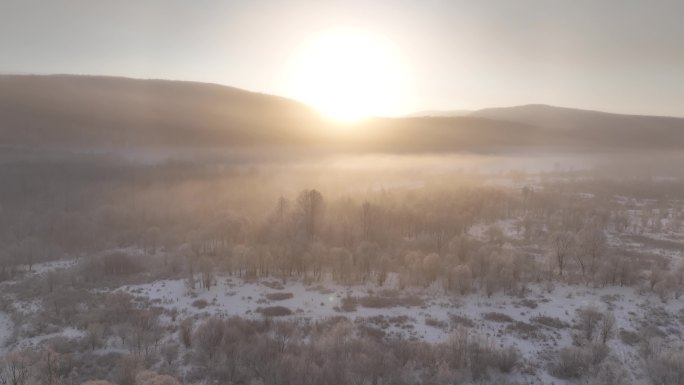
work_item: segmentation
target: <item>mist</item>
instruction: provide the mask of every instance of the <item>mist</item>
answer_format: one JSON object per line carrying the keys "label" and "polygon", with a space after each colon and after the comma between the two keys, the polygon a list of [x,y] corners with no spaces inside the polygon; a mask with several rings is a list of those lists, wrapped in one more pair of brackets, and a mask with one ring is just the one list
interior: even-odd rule
{"label": "mist", "polygon": [[[539,79],[515,88],[498,70],[484,76],[483,69],[513,66],[537,39],[516,54],[505,48],[510,60],[490,62],[467,75],[468,86],[453,92],[453,67],[426,53],[434,41],[422,41],[421,55],[450,70],[422,85],[440,99],[449,88],[455,101],[479,100],[495,87],[498,100],[525,100],[518,105],[466,110],[432,106],[417,114],[371,117],[373,111],[390,110],[408,68],[390,40],[356,29],[342,28],[294,51],[303,69],[287,83],[319,109],[290,98],[221,85],[219,76],[203,74],[210,82],[108,76],[0,74],[0,385],[177,385],[236,384],[253,385],[516,384],[681,385],[684,372],[684,117],[637,115],[642,110],[675,111],[648,100],[647,106],[620,114],[600,111],[602,105],[627,105],[627,99],[601,102],[587,109],[525,103],[530,87],[553,100],[575,100],[577,89],[540,86]],[[616,82],[585,75],[589,65],[576,59],[557,67],[596,87],[582,94],[586,103],[599,100],[600,88]],[[245,47],[232,55],[260,59],[259,81],[277,83],[253,37],[245,36]],[[219,63],[187,53],[186,61],[169,61],[156,74],[174,74]],[[506,12],[506,28],[493,30],[488,52],[512,29]],[[579,48],[585,40],[564,37],[541,52],[560,50],[560,40]],[[461,25],[470,35],[453,30],[448,35],[481,36],[475,21]],[[128,55],[114,50],[106,58],[120,65]],[[592,16],[570,29],[582,37]],[[556,61],[533,54],[541,68]],[[622,48],[593,55],[626,55]],[[464,57],[481,55],[471,45]],[[288,69],[297,60],[274,63]],[[435,99],[423,96],[416,109]],[[256,23],[266,36],[269,23]],[[537,71],[541,80],[554,72]],[[649,94],[628,95],[646,101]],[[202,42],[190,52],[204,52]]]}

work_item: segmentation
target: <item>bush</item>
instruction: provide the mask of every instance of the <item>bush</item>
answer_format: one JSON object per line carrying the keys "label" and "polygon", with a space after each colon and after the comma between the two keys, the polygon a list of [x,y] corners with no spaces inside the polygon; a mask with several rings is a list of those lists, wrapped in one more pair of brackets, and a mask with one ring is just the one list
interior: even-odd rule
{"label": "bush", "polygon": [[208,306],[208,302],[206,300],[202,299],[199,299],[192,302],[192,306],[197,308],[199,309],[203,309]]}
{"label": "bush", "polygon": [[440,329],[446,329],[448,326],[447,322],[436,319],[434,318],[428,317],[426,318],[425,319],[425,323],[427,326],[431,326]]}
{"label": "bush", "polygon": [[621,363],[616,360],[609,360],[601,365],[597,374],[593,381],[590,383],[597,385],[628,385],[632,383],[630,376]]}
{"label": "bush", "polygon": [[604,360],[608,353],[608,349],[606,345],[600,344],[589,344],[583,347],[566,347],[560,350],[559,357],[551,372],[555,376],[561,378],[578,378],[592,367],[600,364]]}
{"label": "bush", "polygon": [[260,308],[256,309],[256,311],[264,316],[269,317],[287,316],[292,314],[292,312],[289,308],[281,306],[274,306],[270,307]]}
{"label": "bush", "polygon": [[363,307],[372,308],[385,308],[402,306],[406,307],[417,306],[424,306],[424,301],[420,297],[414,296],[401,297],[379,296],[367,296],[359,299],[358,301]]}
{"label": "bush", "polygon": [[558,359],[551,371],[553,375],[559,378],[576,378],[581,376],[581,375],[587,368],[589,359],[582,348],[572,346],[574,347],[566,347],[560,350]]}
{"label": "bush", "polygon": [[116,251],[118,252],[111,252],[101,257],[102,271],[107,275],[130,275],[142,271],[142,269],[138,262],[132,257],[125,253]]}
{"label": "bush", "polygon": [[486,313],[482,313],[484,314],[482,315],[485,320],[496,322],[514,322],[515,320],[506,314],[502,313],[494,312],[490,312]]}
{"label": "bush", "polygon": [[63,336],[56,336],[45,341],[55,352],[62,354],[69,354],[74,353],[80,350],[79,342],[75,339],[68,338]]}
{"label": "bush", "polygon": [[454,314],[450,314],[450,321],[453,329],[460,325],[466,327],[470,328],[475,326],[474,322],[469,318],[466,316]]}
{"label": "bush", "polygon": [[339,312],[352,312],[356,311],[358,302],[356,298],[352,297],[344,297],[346,298],[342,298],[340,306],[335,307],[334,310],[338,311]]}
{"label": "bush", "polygon": [[620,340],[626,345],[633,346],[639,343],[641,339],[638,333],[634,331],[622,330],[620,330],[619,335]]}
{"label": "bush", "polygon": [[541,316],[532,317],[530,320],[531,322],[540,324],[551,328],[560,329],[566,328],[570,325],[558,318],[545,316]]}
{"label": "bush", "polygon": [[272,289],[277,290],[283,290],[284,288],[284,286],[280,283],[276,281],[262,281],[261,284]]}
{"label": "bush", "polygon": [[532,309],[534,309],[538,307],[538,305],[536,301],[529,299],[523,299],[516,304],[522,306]]}
{"label": "bush", "polygon": [[364,324],[359,324],[358,329],[359,335],[365,338],[370,338],[379,341],[385,338],[386,334],[384,331],[378,328],[374,327]]}
{"label": "bush", "polygon": [[410,318],[406,315],[401,315],[397,316],[393,316],[388,318],[388,322],[394,324],[395,326],[399,326],[404,325],[410,322],[412,319]]}
{"label": "bush", "polygon": [[667,351],[657,356],[647,360],[647,371],[653,383],[661,385],[680,385],[683,383],[684,375],[684,353],[679,351]]}
{"label": "bush", "polygon": [[578,327],[587,341],[591,341],[595,334],[604,316],[604,314],[597,308],[593,306],[587,306],[577,310],[578,314]]}
{"label": "bush", "polygon": [[517,364],[520,358],[520,354],[518,350],[512,347],[508,347],[500,350],[496,350],[493,355],[493,366],[497,367],[501,372],[506,373],[510,373]]}
{"label": "bush", "polygon": [[506,330],[510,332],[514,333],[518,335],[524,339],[535,339],[540,338],[539,327],[534,325],[519,321],[515,321],[515,322],[507,326]]}
{"label": "bush", "polygon": [[264,296],[269,300],[274,301],[278,301],[285,300],[293,298],[293,293],[283,293],[277,292],[279,293],[268,293]]}
{"label": "bush", "polygon": [[512,347],[502,349],[498,349],[491,344],[490,341],[476,338],[472,342],[468,344],[468,358],[469,368],[474,379],[479,379],[485,376],[488,372],[488,368],[494,368],[503,373],[509,373],[517,364],[521,355],[518,350]]}
{"label": "bush", "polygon": [[366,322],[373,324],[381,328],[382,329],[386,329],[390,327],[390,322],[382,315],[376,315],[378,316],[374,316],[366,318]]}

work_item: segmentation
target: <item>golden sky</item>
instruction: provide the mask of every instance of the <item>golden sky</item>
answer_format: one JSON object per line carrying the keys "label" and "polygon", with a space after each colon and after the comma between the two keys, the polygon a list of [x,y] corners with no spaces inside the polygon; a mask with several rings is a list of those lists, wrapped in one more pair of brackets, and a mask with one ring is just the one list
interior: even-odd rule
{"label": "golden sky", "polygon": [[[553,1],[543,0],[427,1],[257,1],[164,0],[107,2],[83,0],[0,0],[0,73],[63,73],[117,75],[144,78],[163,78],[212,82],[295,98],[309,103],[318,98],[331,109],[338,94],[353,94],[358,79],[372,86],[360,91],[355,109],[370,114],[396,115],[423,110],[471,109],[538,103],[630,113],[684,116],[684,2],[680,1],[593,0]],[[358,47],[335,49],[335,38],[320,41],[319,37],[352,30],[339,40],[352,45],[358,35]],[[354,59],[346,68],[364,67],[349,74],[333,67],[351,55]],[[325,58],[339,51],[347,53],[330,60]],[[310,96],[325,88],[325,97]]]}

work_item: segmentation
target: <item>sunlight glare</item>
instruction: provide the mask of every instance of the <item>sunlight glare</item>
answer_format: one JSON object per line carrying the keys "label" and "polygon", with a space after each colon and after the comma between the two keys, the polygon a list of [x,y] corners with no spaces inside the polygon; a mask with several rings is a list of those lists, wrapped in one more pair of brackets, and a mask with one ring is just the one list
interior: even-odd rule
{"label": "sunlight glare", "polygon": [[387,116],[396,114],[400,111],[406,78],[405,62],[390,42],[378,36],[354,29],[337,29],[316,34],[302,44],[292,58],[287,83],[287,92],[293,97],[320,110],[326,115],[339,122],[353,122],[369,116]]}

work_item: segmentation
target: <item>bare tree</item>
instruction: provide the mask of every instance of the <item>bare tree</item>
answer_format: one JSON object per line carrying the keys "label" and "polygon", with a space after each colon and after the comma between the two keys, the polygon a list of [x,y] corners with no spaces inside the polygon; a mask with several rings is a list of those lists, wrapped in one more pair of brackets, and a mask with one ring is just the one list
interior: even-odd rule
{"label": "bare tree", "polygon": [[589,279],[593,280],[600,265],[600,260],[604,253],[607,241],[603,228],[599,224],[592,223],[582,229],[578,235],[578,252],[574,254],[581,271],[584,278],[588,273]]}
{"label": "bare tree", "polygon": [[6,354],[2,362],[2,367],[0,367],[0,384],[15,385],[23,385],[27,383],[30,375],[30,363],[28,358],[22,352],[15,352]]}
{"label": "bare tree", "polygon": [[56,352],[50,348],[46,348],[41,354],[45,359],[40,361],[42,361],[40,366],[44,383],[47,385],[53,385],[61,383],[59,372],[60,360],[60,354]]}
{"label": "bare tree", "polygon": [[103,345],[102,338],[102,334],[104,330],[102,324],[96,323],[92,323],[88,325],[86,336],[84,337],[89,347],[93,350],[102,346]]}
{"label": "bare tree", "polygon": [[131,355],[123,355],[119,360],[113,374],[114,375],[114,379],[117,385],[136,385],[135,378],[140,369],[141,364],[139,359],[135,356]]}
{"label": "bare tree", "polygon": [[197,348],[201,350],[209,361],[213,360],[218,350],[222,343],[225,332],[225,324],[222,318],[215,317],[210,317],[198,326],[194,334],[193,340],[195,340]]}
{"label": "bare tree", "polygon": [[575,236],[571,232],[565,231],[560,231],[551,235],[551,243],[554,260],[559,272],[559,276],[563,277],[564,270],[566,265],[566,261],[575,246],[576,240]]}
{"label": "bare tree", "polygon": [[186,318],[180,323],[179,327],[179,331],[180,339],[185,347],[188,348],[192,346],[192,340],[193,322],[192,318]]}
{"label": "bare tree", "polygon": [[20,263],[28,265],[29,271],[32,271],[32,267],[39,257],[39,253],[42,251],[43,246],[38,238],[31,236],[23,239],[19,244],[15,252],[17,253],[17,257],[20,258]]}
{"label": "bare tree", "polygon": [[361,216],[362,228],[362,236],[363,240],[367,241],[371,241],[371,236],[373,227],[373,223],[374,217],[373,219],[374,210],[372,210],[371,204],[366,200],[362,205],[362,212]]}
{"label": "bare tree", "polygon": [[472,273],[468,265],[459,265],[454,267],[452,271],[452,275],[454,282],[455,287],[462,296],[469,293],[472,286]]}
{"label": "bare tree", "polygon": [[297,204],[301,218],[301,224],[307,239],[309,240],[313,240],[315,236],[323,214],[323,197],[321,193],[314,189],[310,190],[303,190],[299,195],[297,199]]}
{"label": "bare tree", "polygon": [[174,343],[167,343],[161,347],[161,353],[167,365],[170,367],[177,358],[179,353],[179,348],[178,344]]}
{"label": "bare tree", "polygon": [[213,285],[215,280],[214,276],[213,265],[208,258],[203,258],[200,262],[200,269],[201,277],[200,281],[201,287],[207,289],[205,290],[210,290],[212,285]]}

